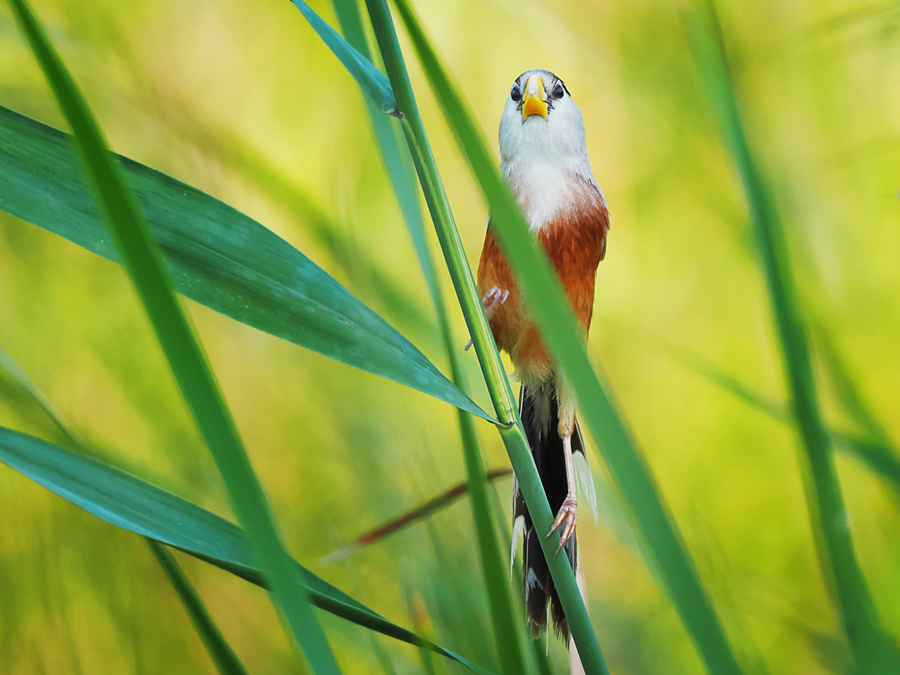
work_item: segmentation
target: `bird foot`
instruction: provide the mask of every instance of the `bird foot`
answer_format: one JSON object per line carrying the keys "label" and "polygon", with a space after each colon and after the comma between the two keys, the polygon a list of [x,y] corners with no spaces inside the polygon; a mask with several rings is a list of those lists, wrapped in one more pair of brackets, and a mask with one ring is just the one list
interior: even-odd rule
{"label": "bird foot", "polygon": [[[509,295],[509,290],[502,290],[497,286],[493,286],[482,300],[484,310],[487,321],[490,322],[491,318],[499,305],[502,305],[507,299]],[[471,338],[463,350],[467,351],[472,345]]]}
{"label": "bird foot", "polygon": [[498,304],[503,304],[507,299],[509,295],[509,290],[502,290],[497,286],[493,286],[483,299],[482,302],[487,318],[490,319],[493,314],[496,310]]}
{"label": "bird foot", "polygon": [[556,552],[557,556],[575,531],[577,520],[577,504],[575,495],[569,493],[558,511],[557,516],[550,530],[547,534],[548,537],[559,528],[564,525],[560,535],[560,541]]}

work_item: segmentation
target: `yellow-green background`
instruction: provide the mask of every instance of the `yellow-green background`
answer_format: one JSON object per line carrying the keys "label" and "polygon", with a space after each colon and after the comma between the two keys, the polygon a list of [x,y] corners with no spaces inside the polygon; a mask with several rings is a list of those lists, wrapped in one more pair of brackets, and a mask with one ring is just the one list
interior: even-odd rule
{"label": "yellow-green background", "polygon": [[[773,400],[785,400],[780,360],[743,198],[693,62],[680,2],[554,2],[417,2],[421,17],[483,128],[493,140],[510,82],[527,68],[547,68],[562,76],[584,114],[590,155],[613,217],[607,259],[599,270],[590,354],[607,374],[744,665],[750,673],[845,673],[848,654],[818,565],[806,510],[797,444],[790,428],[757,412],[659,348],[658,339],[693,350]],[[289,2],[40,2],[33,3],[116,151],[201,188],[255,218],[296,246],[390,321],[442,369],[447,370],[424,283],[376,150],[359,90]],[[454,410],[417,392],[318,356],[187,303],[293,554],[304,564],[397,623],[431,633],[439,643],[490,666],[494,660],[469,508],[465,501],[346,560],[321,569],[319,557],[464,478]],[[836,345],[869,407],[895,440],[900,432],[900,7],[880,2],[718,3],[752,144],[773,187],[787,231],[806,318]],[[76,430],[117,464],[230,518],[221,484],[122,269],[33,226],[0,213],[0,346],[30,375]],[[80,511],[5,467],[0,467],[0,670],[4,673],[166,673],[215,672],[181,606],[143,542]],[[647,568],[593,453],[601,510],[598,526],[582,511],[579,534],[594,626],[613,673],[696,673],[703,669],[678,618]],[[853,459],[839,455],[838,466],[860,560],[887,630],[900,633],[900,542],[896,494]],[[179,556],[219,624],[251,673],[299,672],[300,667],[263,592],[209,566]],[[462,237],[474,265],[480,248],[487,211],[410,53],[413,82]],[[60,127],[60,114],[6,6],[0,6],[0,104]],[[368,632],[322,614],[327,632],[346,673],[384,673]],[[0,424],[58,441],[52,426],[0,384]],[[337,258],[284,185],[290,185],[330,218],[353,247]],[[841,430],[855,430],[821,367],[817,371],[828,421]],[[417,651],[377,637],[399,673],[421,672]],[[483,422],[479,428],[490,465],[508,464],[497,434]],[[388,277],[414,311],[373,293],[372,274]],[[465,356],[476,401],[489,408],[473,353]],[[459,313],[452,313],[460,349],[468,338]],[[550,650],[560,673],[566,660],[555,642]],[[311,5],[336,26],[330,4]],[[508,511],[509,480],[497,486]]]}

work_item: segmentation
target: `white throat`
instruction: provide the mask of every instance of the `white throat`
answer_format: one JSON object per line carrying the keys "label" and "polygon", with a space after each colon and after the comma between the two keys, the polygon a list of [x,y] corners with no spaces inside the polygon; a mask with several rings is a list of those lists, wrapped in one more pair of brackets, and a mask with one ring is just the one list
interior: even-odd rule
{"label": "white throat", "polygon": [[[594,203],[598,200],[605,206],[602,193],[594,178],[587,152],[583,120],[579,108],[567,93],[562,98],[554,101],[547,117],[532,114],[525,119],[516,101],[508,98],[501,120],[499,135],[502,174],[519,200],[532,232],[536,233],[570,209],[578,209],[585,199]],[[533,83],[526,78],[533,72],[553,77],[544,71],[530,71],[519,78],[523,82]],[[544,85],[549,89],[551,83],[545,80]]]}
{"label": "white throat", "polygon": [[572,158],[568,161],[554,161],[562,158],[548,158],[547,154],[538,148],[530,147],[530,151],[518,152],[513,161],[501,161],[501,171],[516,196],[524,212],[531,232],[536,233],[582,200],[586,184],[596,184],[586,154],[581,162]]}

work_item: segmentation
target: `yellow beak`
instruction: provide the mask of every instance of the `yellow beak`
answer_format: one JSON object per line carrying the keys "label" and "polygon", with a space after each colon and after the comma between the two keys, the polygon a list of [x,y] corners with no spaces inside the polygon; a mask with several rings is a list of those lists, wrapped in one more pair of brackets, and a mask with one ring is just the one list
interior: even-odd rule
{"label": "yellow beak", "polygon": [[539,75],[533,74],[526,83],[522,109],[523,119],[531,115],[538,114],[546,118],[548,113],[547,98],[542,79]]}

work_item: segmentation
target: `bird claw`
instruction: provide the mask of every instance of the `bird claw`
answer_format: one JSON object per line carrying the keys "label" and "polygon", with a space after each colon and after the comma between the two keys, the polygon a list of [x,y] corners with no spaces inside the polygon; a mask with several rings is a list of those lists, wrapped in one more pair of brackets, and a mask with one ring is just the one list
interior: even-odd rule
{"label": "bird claw", "polygon": [[498,304],[503,304],[509,296],[509,290],[502,290],[497,286],[493,286],[489,292],[485,296],[482,301],[483,306],[488,319],[490,319]]}
{"label": "bird claw", "polygon": [[548,537],[559,528],[564,525],[560,535],[560,541],[556,552],[557,556],[569,539],[574,534],[577,522],[577,503],[574,495],[568,495],[558,511],[557,516],[551,528],[546,536]]}
{"label": "bird claw", "polygon": [[[503,304],[507,299],[509,295],[509,290],[502,290],[497,286],[493,286],[483,298],[482,303],[487,321],[489,322],[498,306]],[[473,345],[471,338],[463,350],[466,351]]]}

